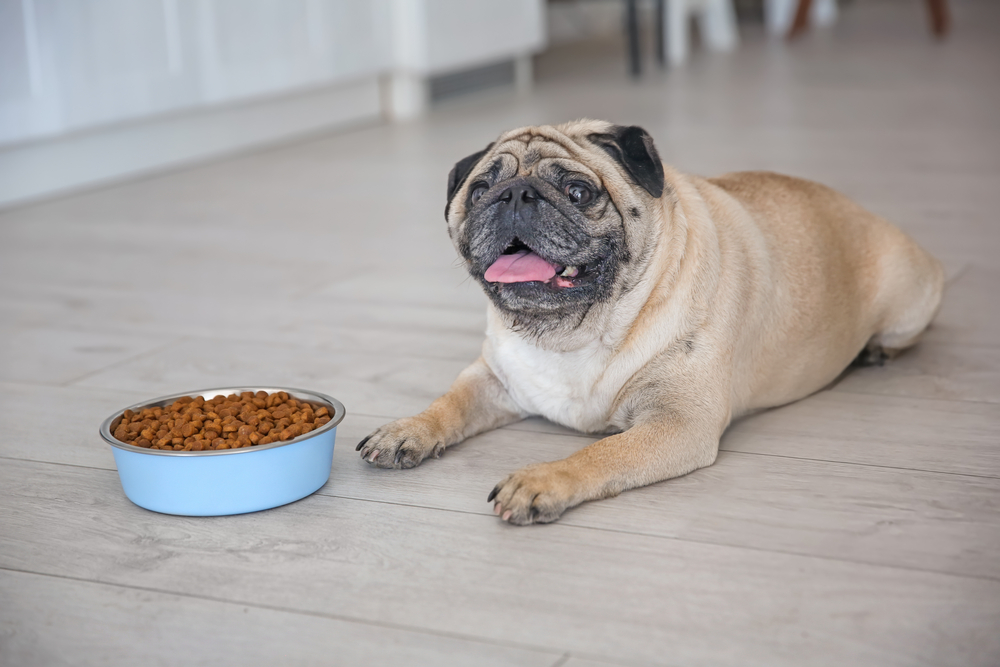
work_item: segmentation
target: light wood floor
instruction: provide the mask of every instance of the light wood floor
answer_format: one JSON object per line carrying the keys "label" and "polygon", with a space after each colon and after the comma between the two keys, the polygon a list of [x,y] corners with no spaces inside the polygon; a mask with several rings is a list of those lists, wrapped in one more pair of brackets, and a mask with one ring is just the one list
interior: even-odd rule
{"label": "light wood floor", "polygon": [[[921,3],[851,3],[838,27],[787,47],[749,31],[735,57],[696,56],[688,67],[630,82],[615,46],[564,50],[542,58],[534,95],[497,91],[441,104],[424,122],[368,127],[3,213],[0,221],[0,665],[226,664],[595,666],[602,665],[999,665],[1000,646],[1000,11],[995,3],[954,3],[956,31],[943,45],[928,38]],[[495,519],[485,496],[502,476],[525,464],[564,457],[592,440],[534,419],[478,437],[411,471],[375,471],[359,460],[353,445],[378,424],[423,409],[479,351],[486,300],[456,266],[442,217],[446,174],[453,163],[510,127],[584,116],[641,124],[653,134],[666,161],[704,175],[749,168],[773,169],[826,182],[896,222],[946,263],[951,280],[939,318],[922,345],[885,367],[852,372],[833,387],[798,403],[745,419],[726,432],[717,464],[688,476],[571,510],[556,525],[515,528]],[[274,510],[236,517],[186,518],[150,513],[131,504],[121,492],[110,449],[96,435],[100,420],[124,405],[172,392],[240,382],[297,386],[328,392],[347,404],[330,482],[308,499]]]}

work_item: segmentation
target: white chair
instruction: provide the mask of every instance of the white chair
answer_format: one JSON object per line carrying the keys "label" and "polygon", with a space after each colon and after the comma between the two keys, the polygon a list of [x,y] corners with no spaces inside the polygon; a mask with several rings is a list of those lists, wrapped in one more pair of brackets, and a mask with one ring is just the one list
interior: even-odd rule
{"label": "white chair", "polygon": [[[670,65],[679,65],[686,61],[690,50],[688,37],[690,17],[694,16],[701,34],[701,41],[712,51],[730,51],[740,45],[733,0],[654,0],[656,15],[656,51],[661,65],[668,61]],[[626,12],[625,23],[631,74],[637,78],[641,71],[641,51],[639,40],[638,0],[627,0],[625,4]]]}
{"label": "white chair", "polygon": [[739,44],[739,36],[737,28],[735,12],[732,0],[666,0],[665,24],[667,60],[672,66],[681,64],[687,60],[690,49],[688,35],[689,18],[694,15],[703,42],[709,50],[726,52],[734,50]]}
{"label": "white chair", "polygon": [[[788,35],[793,23],[797,9],[799,5],[799,0],[764,0],[764,17],[766,28],[771,35],[784,36]],[[810,25],[821,27],[830,25],[836,21],[838,13],[836,0],[814,0],[808,9]]]}

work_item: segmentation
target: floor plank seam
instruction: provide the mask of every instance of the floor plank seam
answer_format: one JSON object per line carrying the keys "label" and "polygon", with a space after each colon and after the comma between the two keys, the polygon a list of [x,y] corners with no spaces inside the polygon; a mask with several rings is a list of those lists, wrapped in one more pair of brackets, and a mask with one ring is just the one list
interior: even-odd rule
{"label": "floor plank seam", "polygon": [[841,563],[892,570],[896,570],[978,581],[987,581],[993,583],[1000,583],[1000,576],[978,575],[909,566],[900,564],[891,564],[848,558],[842,558],[827,556],[811,553],[804,553],[781,549],[757,547],[749,545],[738,545],[719,542],[672,536],[595,526],[584,526],[560,519],[559,525],[611,533],[661,539],[689,543],[751,551],[759,553],[778,554],[828,562]]}
{"label": "floor plank seam", "polygon": [[868,392],[849,389],[834,388],[829,391],[840,393],[884,398],[885,397],[904,399],[912,398],[916,399],[931,400],[938,402],[943,402],[963,404],[984,405],[997,405],[1000,401],[984,400],[961,398],[951,398],[935,397],[931,399],[927,397],[917,396],[910,396],[902,394]]}
{"label": "floor plank seam", "polygon": [[761,456],[815,462],[884,469],[901,471],[967,477],[981,479],[1000,479],[1000,475],[993,475],[929,469],[894,466],[872,463],[867,463],[852,461],[841,461],[835,460],[793,456],[785,454],[779,454],[763,452],[752,452],[721,447],[719,451],[734,454],[742,454],[752,456]]}
{"label": "floor plank seam", "polygon": [[569,655],[565,648],[558,648],[515,642],[498,641],[491,638],[394,623],[389,623],[341,614],[327,613],[235,599],[228,599],[213,596],[174,591],[166,589],[114,582],[43,572],[0,565],[0,571],[4,571],[76,582],[173,596],[197,600],[201,600],[260,609],[360,624],[381,628],[411,632],[507,648],[515,648],[559,655]]}
{"label": "floor plank seam", "polygon": [[178,336],[163,344],[154,347],[150,349],[94,370],[90,371],[79,376],[53,386],[64,388],[68,388],[72,386],[79,386],[77,383],[87,378],[126,364],[134,362],[161,352],[188,339],[188,336]]}
{"label": "floor plank seam", "polygon": [[[826,561],[861,565],[977,580],[1000,582],[1000,576],[976,575],[941,570],[875,562],[858,559],[831,557],[817,554],[729,543],[718,541],[703,540],[686,537],[579,524],[573,523],[572,519],[560,519],[556,525],[582,530],[639,536],[649,538],[735,549],[745,549],[760,553],[773,553],[791,556],[816,559]],[[321,489],[314,494],[327,497],[386,505],[452,513],[470,516],[481,516],[492,520],[496,517],[491,510],[480,512],[450,508],[397,502],[326,493]],[[515,530],[520,528],[510,527]],[[669,481],[657,484],[665,484]]]}
{"label": "floor plank seam", "polygon": [[[559,521],[558,525],[579,530],[631,535],[649,538],[735,549],[744,549],[762,553],[774,553],[804,558],[811,558],[824,561],[845,563],[955,577],[975,580],[1000,581],[1000,577],[968,574],[934,569],[882,563],[857,559],[832,557],[816,554],[730,543],[719,541],[701,540],[688,537],[665,535],[657,533],[625,530],[598,526],[591,526],[573,523],[571,519],[564,519]],[[357,502],[418,509],[494,519],[492,511],[485,511],[480,512],[458,509],[367,498],[325,492],[322,488],[311,495],[329,498],[351,500]],[[111,473],[116,470],[74,464],[28,461],[34,463],[88,469]],[[3,460],[11,458],[0,456]]]}
{"label": "floor plank seam", "polygon": [[81,464],[77,464],[64,462],[46,461],[35,459],[16,457],[0,454],[0,459],[4,460],[24,462],[46,465],[86,469],[107,472],[117,472],[117,468],[108,468]]}
{"label": "floor plank seam", "polygon": [[[723,449],[719,451],[732,455],[738,455],[752,457],[756,456],[787,459],[791,460],[866,468],[874,468],[923,473],[933,475],[942,475],[962,477],[968,477],[976,479],[1000,479],[1000,476],[984,475],[946,471],[888,466],[884,465],[853,462],[796,457],[786,455]],[[117,467],[105,467],[56,461],[50,461],[0,454],[0,459],[50,465],[116,472]],[[335,496],[331,494],[323,494],[321,488],[316,494],[337,497],[353,498],[349,496]],[[407,506],[422,507],[417,505],[408,505],[401,503],[392,503]],[[671,480],[666,480],[655,484],[667,483]]]}
{"label": "floor plank seam", "polygon": [[561,667],[566,664],[566,663],[571,657],[569,653],[565,653],[556,660],[557,661],[550,666],[553,667]]}

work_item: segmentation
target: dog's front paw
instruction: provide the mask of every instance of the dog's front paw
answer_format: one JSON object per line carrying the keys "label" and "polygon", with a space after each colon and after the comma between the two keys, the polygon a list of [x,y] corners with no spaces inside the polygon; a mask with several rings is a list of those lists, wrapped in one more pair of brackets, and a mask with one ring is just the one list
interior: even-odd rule
{"label": "dog's front paw", "polygon": [[534,523],[548,523],[557,520],[565,510],[581,502],[580,484],[562,460],[555,462],[530,465],[509,475],[495,487],[488,497],[488,501],[494,501],[494,512],[505,521],[519,525],[526,525]]}
{"label": "dog's front paw", "polygon": [[428,456],[439,457],[446,447],[443,439],[436,434],[434,430],[418,417],[409,417],[392,422],[377,429],[356,446],[363,459],[377,467],[386,468],[413,468]]}

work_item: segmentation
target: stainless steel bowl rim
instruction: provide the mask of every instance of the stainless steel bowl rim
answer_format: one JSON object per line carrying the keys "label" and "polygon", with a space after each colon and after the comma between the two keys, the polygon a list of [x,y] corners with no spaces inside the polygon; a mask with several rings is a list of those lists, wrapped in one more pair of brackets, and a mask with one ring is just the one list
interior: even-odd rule
{"label": "stainless steel bowl rim", "polygon": [[[319,435],[336,427],[343,419],[346,413],[345,407],[338,400],[316,391],[285,387],[223,387],[191,391],[174,394],[139,403],[116,411],[102,423],[99,431],[102,438],[113,447],[126,451],[144,454],[174,457],[183,456],[216,456],[249,454],[253,452],[277,448],[297,443]],[[219,395],[239,394],[248,391],[252,392],[263,391],[273,393],[284,391],[294,398],[325,403],[334,410],[331,420],[318,429],[290,440],[236,449],[194,451],[170,450],[155,450],[125,443],[115,438],[110,430],[110,424],[127,410],[138,412],[146,408],[163,407],[172,403],[179,398],[187,396],[193,397],[202,396],[207,400]]]}

